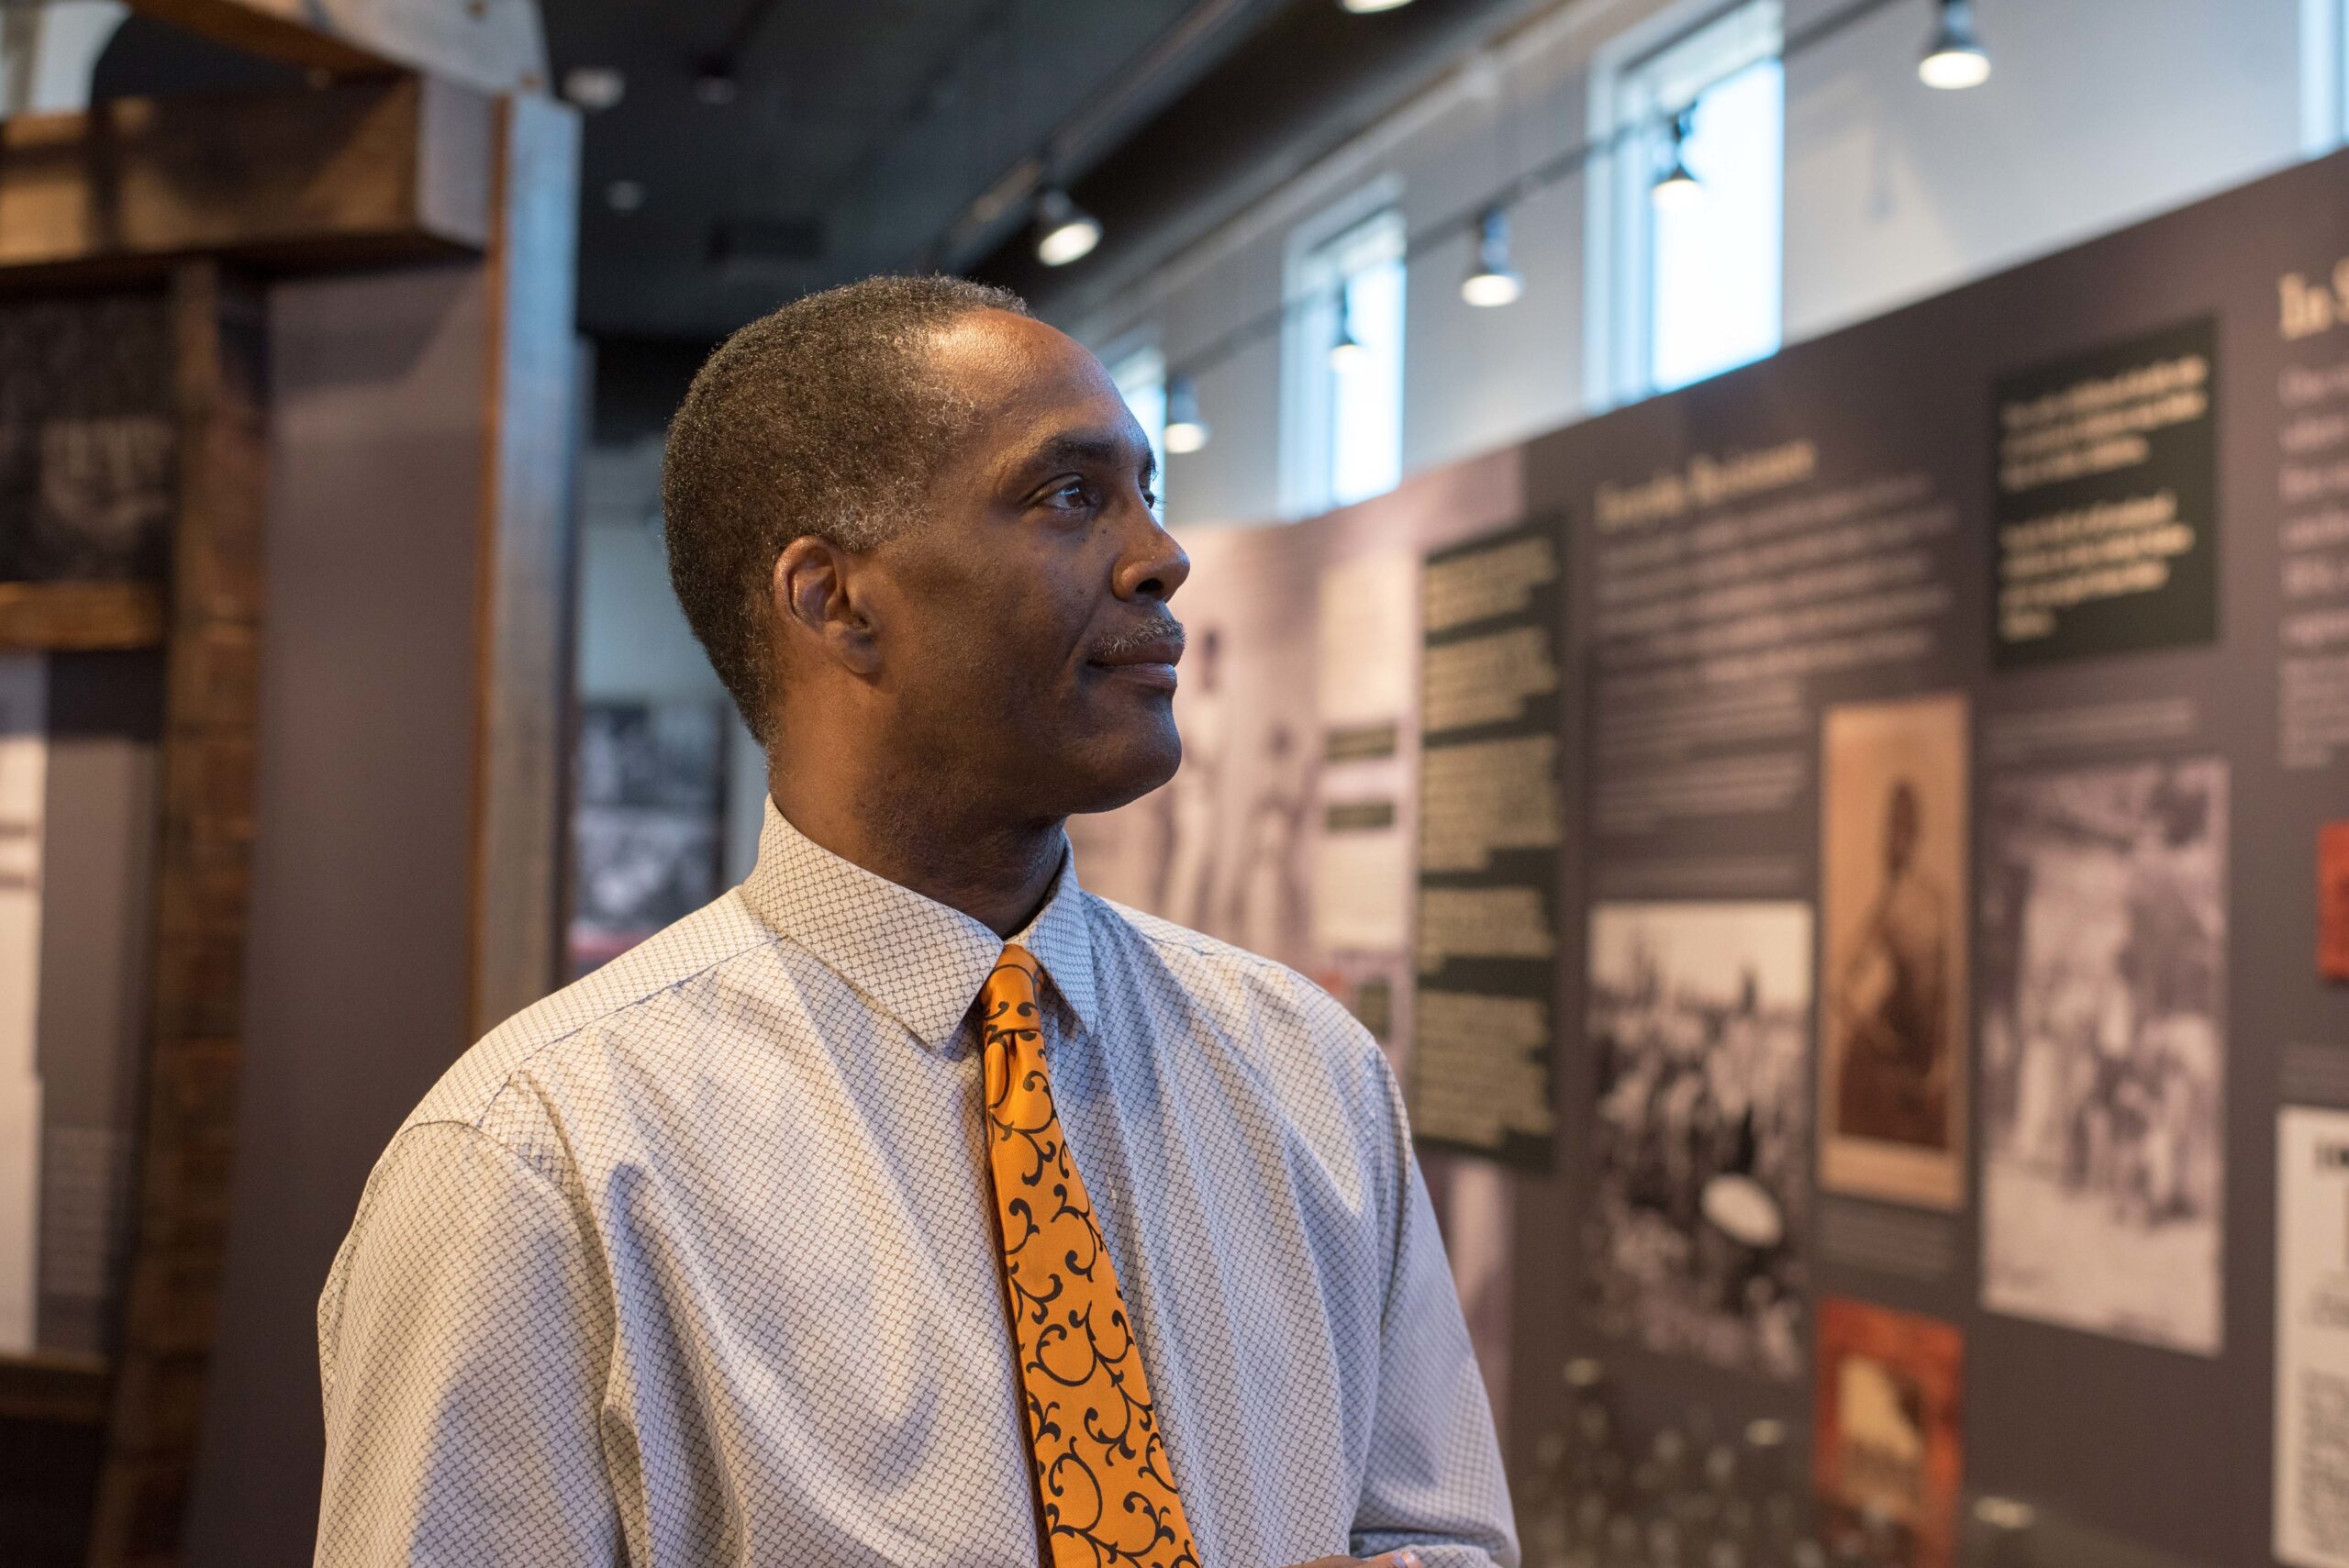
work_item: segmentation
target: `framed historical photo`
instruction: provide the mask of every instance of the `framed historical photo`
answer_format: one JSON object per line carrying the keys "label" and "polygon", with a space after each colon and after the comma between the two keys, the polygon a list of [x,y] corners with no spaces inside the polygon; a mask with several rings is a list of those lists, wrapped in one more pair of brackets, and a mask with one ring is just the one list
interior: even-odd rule
{"label": "framed historical photo", "polygon": [[1965,1197],[1967,1061],[1968,709],[1963,695],[1943,694],[1899,701],[1835,706],[1824,716],[1821,773],[1820,1185],[1830,1191],[1946,1210],[1961,1207]]}

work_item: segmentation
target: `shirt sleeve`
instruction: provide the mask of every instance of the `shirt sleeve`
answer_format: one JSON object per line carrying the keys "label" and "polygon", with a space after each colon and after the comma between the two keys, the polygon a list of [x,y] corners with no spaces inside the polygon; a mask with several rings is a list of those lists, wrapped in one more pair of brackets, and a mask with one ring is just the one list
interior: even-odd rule
{"label": "shirt sleeve", "polygon": [[327,1452],[316,1561],[319,1568],[502,1564],[618,1565],[626,1557],[598,1428],[611,1337],[611,1310],[573,1206],[547,1178],[503,1144],[465,1123],[430,1123],[403,1132],[373,1175],[321,1302],[319,1321]]}
{"label": "shirt sleeve", "polygon": [[1382,1056],[1378,1060],[1393,1146],[1390,1163],[1398,1168],[1394,1247],[1381,1339],[1378,1392],[1363,1486],[1350,1547],[1361,1558],[1411,1546],[1428,1568],[1516,1568],[1520,1559],[1494,1425],[1423,1177],[1411,1149],[1400,1092]]}

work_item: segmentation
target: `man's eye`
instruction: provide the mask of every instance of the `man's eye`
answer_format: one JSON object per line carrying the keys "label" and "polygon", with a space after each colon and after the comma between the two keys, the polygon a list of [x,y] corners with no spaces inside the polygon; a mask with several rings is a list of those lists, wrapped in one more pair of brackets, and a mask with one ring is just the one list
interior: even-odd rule
{"label": "man's eye", "polygon": [[1056,506],[1071,508],[1089,507],[1097,503],[1091,485],[1082,480],[1070,480],[1048,492],[1047,500]]}

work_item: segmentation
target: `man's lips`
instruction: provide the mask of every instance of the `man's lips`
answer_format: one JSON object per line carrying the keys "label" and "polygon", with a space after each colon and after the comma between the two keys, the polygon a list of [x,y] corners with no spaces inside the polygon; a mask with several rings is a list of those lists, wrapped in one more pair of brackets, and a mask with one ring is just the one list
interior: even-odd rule
{"label": "man's lips", "polygon": [[1170,691],[1177,686],[1176,666],[1184,652],[1185,638],[1178,632],[1130,640],[1121,639],[1101,650],[1088,661],[1091,665],[1121,679]]}

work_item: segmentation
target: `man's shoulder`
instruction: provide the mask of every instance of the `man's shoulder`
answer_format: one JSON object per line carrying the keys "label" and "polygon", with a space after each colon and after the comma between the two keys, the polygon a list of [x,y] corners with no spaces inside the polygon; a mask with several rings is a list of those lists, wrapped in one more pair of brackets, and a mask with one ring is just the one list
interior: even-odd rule
{"label": "man's shoulder", "polygon": [[1284,985],[1310,985],[1303,976],[1289,967],[1252,951],[1131,906],[1088,892],[1085,895],[1097,932],[1105,929],[1114,934],[1122,927],[1142,944],[1189,968],[1230,976],[1240,983]]}
{"label": "man's shoulder", "polygon": [[1106,930],[1115,940],[1120,935],[1153,958],[1191,999],[1212,1012],[1251,1016],[1270,1007],[1290,1015],[1318,1041],[1351,1051],[1378,1049],[1366,1029],[1320,985],[1291,967],[1230,942],[1097,895],[1087,894],[1097,934]]}
{"label": "man's shoulder", "polygon": [[408,1117],[402,1130],[429,1122],[461,1122],[482,1127],[515,1077],[550,1057],[591,1043],[601,1049],[641,1028],[649,1035],[692,983],[774,941],[773,934],[751,915],[736,889],[662,930],[610,962],[504,1021],[460,1056]]}

